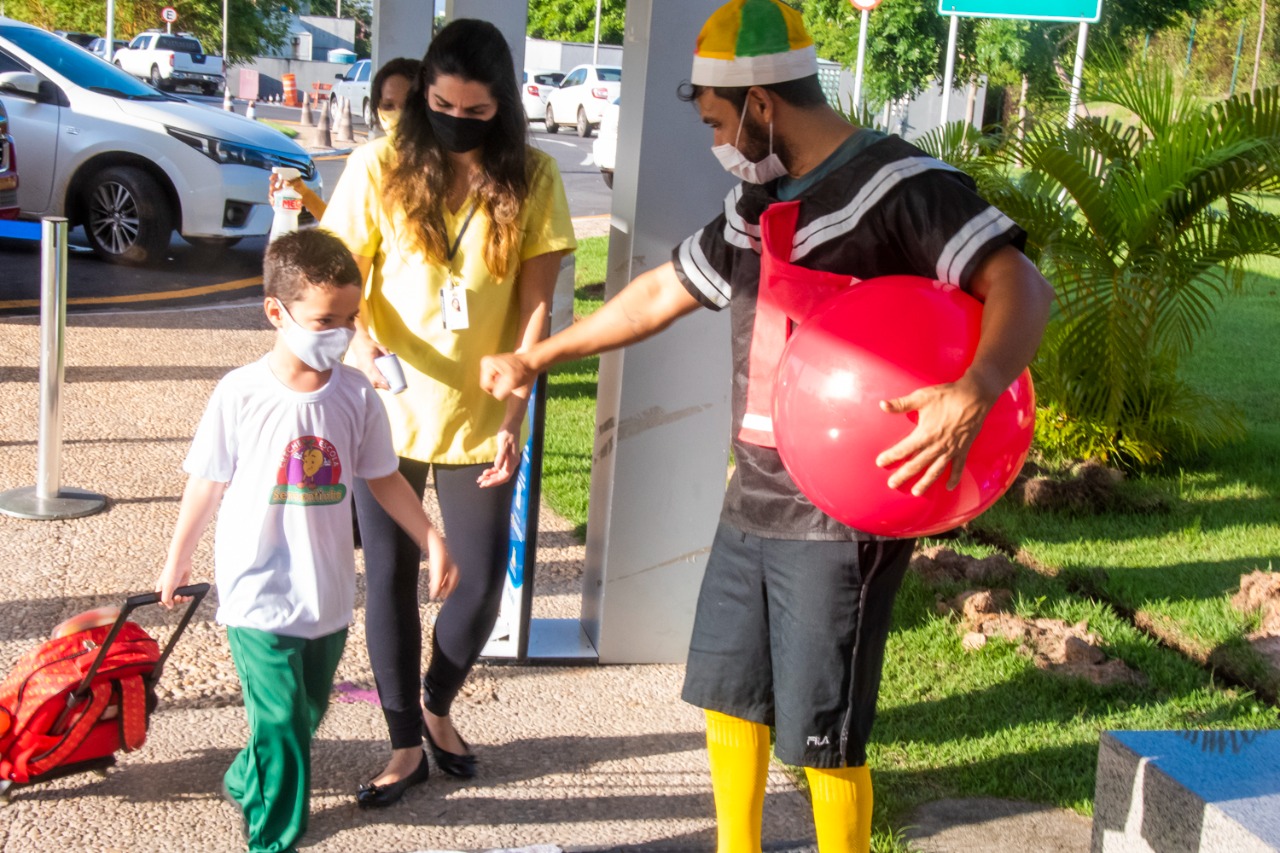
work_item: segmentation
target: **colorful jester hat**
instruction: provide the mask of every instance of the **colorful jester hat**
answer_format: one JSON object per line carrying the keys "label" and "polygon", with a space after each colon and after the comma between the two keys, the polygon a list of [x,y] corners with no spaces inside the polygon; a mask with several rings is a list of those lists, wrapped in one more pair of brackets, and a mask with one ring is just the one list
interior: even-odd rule
{"label": "colorful jester hat", "polygon": [[698,86],[741,87],[765,85],[799,79],[817,74],[818,68],[814,42],[804,27],[801,13],[777,0],[733,0],[714,11],[698,35],[690,83]]}

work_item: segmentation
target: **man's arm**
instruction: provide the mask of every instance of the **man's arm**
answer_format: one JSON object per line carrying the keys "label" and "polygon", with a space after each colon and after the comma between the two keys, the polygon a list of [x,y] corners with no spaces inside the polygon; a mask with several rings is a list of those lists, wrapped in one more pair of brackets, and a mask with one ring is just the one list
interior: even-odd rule
{"label": "man's arm", "polygon": [[1028,258],[1010,245],[993,252],[976,270],[969,291],[984,304],[980,340],[972,365],[957,382],[919,389],[906,396],[880,403],[883,410],[891,413],[918,412],[917,426],[905,439],[878,455],[876,464],[882,468],[906,460],[888,479],[889,488],[896,488],[920,475],[911,492],[920,495],[951,465],[947,488],[956,488],[970,447],[992,405],[1032,360],[1048,322],[1054,291]]}
{"label": "man's arm", "polygon": [[516,389],[528,384],[540,372],[553,365],[625,346],[645,339],[663,330],[677,319],[698,309],[701,305],[682,284],[672,264],[668,262],[637,277],[591,316],[519,353],[489,356],[482,359],[480,374],[482,387],[499,399],[505,399]]}

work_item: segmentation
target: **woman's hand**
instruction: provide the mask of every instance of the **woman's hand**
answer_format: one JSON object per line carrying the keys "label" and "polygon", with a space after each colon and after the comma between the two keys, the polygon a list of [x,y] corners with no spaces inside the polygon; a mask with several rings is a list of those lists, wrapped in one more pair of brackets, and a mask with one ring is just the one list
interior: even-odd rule
{"label": "woman's hand", "polygon": [[269,182],[268,203],[274,207],[274,202],[275,194],[288,184],[301,195],[306,187],[301,178],[286,182],[278,173],[270,173]]}
{"label": "woman's hand", "polygon": [[493,466],[482,473],[476,481],[482,489],[497,486],[508,481],[515,473],[519,464],[521,451],[519,444],[519,423],[513,431],[504,427],[497,434],[498,448]]}
{"label": "woman's hand", "polygon": [[357,329],[349,348],[356,366],[370,381],[376,389],[389,390],[389,383],[374,363],[374,359],[387,354],[387,350],[375,342],[365,330]]}

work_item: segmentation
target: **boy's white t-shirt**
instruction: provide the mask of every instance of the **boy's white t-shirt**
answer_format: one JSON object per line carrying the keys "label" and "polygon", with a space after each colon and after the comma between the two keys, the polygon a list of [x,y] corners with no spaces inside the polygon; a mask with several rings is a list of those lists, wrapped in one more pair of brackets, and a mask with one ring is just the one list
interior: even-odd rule
{"label": "boy's white t-shirt", "polygon": [[294,392],[273,375],[265,358],[227,374],[215,388],[183,466],[190,476],[228,483],[218,514],[215,535],[215,571],[219,600],[217,619],[221,624],[310,639],[327,635],[347,627],[352,621],[355,592],[351,486],[354,478],[372,479],[389,475],[399,468],[385,409],[367,378],[353,367],[337,366],[323,389],[310,393]]}

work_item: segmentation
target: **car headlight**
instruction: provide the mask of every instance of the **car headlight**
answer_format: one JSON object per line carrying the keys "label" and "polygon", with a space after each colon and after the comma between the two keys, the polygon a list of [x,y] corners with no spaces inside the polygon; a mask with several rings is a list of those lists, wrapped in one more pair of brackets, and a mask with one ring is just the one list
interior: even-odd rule
{"label": "car headlight", "polygon": [[309,177],[313,166],[308,159],[305,165],[301,165],[298,157],[292,157],[268,150],[245,144],[232,142],[171,127],[166,127],[169,134],[220,164],[241,165],[268,170],[278,166],[298,167],[305,177]]}

